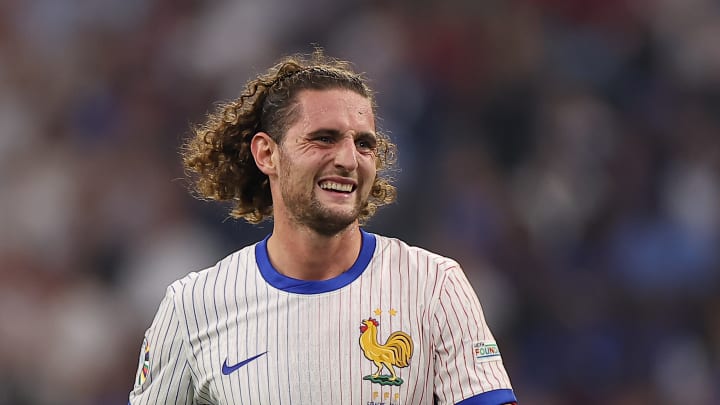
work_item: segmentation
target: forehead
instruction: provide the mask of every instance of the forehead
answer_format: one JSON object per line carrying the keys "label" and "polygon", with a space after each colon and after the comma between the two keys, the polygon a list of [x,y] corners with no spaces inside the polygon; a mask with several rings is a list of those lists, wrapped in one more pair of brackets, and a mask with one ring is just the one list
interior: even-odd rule
{"label": "forehead", "polygon": [[342,131],[352,130],[361,131],[375,131],[374,115],[371,100],[351,90],[345,89],[330,89],[328,90],[304,90],[297,94],[297,120],[294,126],[299,126],[303,129],[310,130],[321,128],[334,129]]}

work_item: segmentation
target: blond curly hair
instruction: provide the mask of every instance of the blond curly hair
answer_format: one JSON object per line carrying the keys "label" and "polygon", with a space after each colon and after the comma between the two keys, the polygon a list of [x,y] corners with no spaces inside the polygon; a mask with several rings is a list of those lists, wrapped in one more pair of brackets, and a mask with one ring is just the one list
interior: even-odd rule
{"label": "blond curly hair", "polygon": [[[348,62],[325,56],[322,50],[317,49],[309,56],[298,55],[286,57],[263,74],[248,82],[239,98],[220,105],[215,112],[208,115],[204,123],[193,127],[191,134],[182,146],[181,151],[186,175],[191,181],[194,194],[201,199],[232,202],[230,215],[235,218],[242,218],[252,223],[258,223],[272,216],[273,206],[268,177],[257,168],[249,146],[254,135],[259,132],[267,132],[279,145],[283,139],[286,131],[293,122],[297,94],[303,90],[348,89],[368,98],[375,109],[373,94],[362,75],[353,71]],[[360,222],[365,223],[376,211],[378,207],[393,202],[396,197],[396,191],[386,174],[395,162],[396,146],[379,130],[377,134],[376,165],[378,172],[368,200],[359,215]]]}

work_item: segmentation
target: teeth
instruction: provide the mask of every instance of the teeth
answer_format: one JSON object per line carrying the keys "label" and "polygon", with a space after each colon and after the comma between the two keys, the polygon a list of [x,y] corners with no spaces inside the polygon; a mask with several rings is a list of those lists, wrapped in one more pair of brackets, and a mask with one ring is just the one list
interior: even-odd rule
{"label": "teeth", "polygon": [[351,192],[353,187],[351,184],[343,184],[330,181],[327,181],[320,184],[320,188],[327,190],[331,190],[343,192]]}

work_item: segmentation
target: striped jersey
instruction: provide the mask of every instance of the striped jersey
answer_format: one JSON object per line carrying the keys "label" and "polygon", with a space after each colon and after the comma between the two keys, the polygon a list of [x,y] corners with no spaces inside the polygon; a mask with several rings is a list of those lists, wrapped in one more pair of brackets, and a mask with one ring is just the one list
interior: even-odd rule
{"label": "striped jersey", "polygon": [[135,386],[129,397],[131,404],[344,404],[350,405],[479,404],[496,405],[516,402],[498,347],[487,325],[478,299],[457,262],[394,239],[362,231],[362,247],[353,267],[335,278],[321,281],[306,281],[286,277],[275,270],[267,257],[267,239],[233,253],[211,268],[188,275],[170,285],[143,342]]}

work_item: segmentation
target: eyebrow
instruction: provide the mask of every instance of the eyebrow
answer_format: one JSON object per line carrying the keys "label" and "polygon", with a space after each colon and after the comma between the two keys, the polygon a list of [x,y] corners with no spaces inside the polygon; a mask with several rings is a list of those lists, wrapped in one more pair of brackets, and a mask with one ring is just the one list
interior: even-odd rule
{"label": "eyebrow", "polygon": [[[308,133],[308,136],[328,135],[334,138],[339,138],[343,135],[339,130],[335,129],[326,128],[322,128]],[[377,140],[377,135],[373,132],[361,131],[356,133],[355,138],[369,138]]]}

